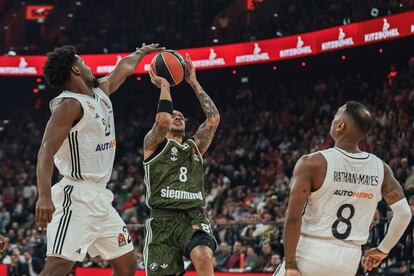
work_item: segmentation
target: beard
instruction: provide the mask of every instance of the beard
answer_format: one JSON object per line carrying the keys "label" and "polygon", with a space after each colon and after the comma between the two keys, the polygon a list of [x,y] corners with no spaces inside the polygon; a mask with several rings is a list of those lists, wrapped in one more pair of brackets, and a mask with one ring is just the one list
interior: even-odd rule
{"label": "beard", "polygon": [[183,127],[176,127],[172,126],[171,128],[171,132],[176,133],[182,133],[184,136],[185,130]]}

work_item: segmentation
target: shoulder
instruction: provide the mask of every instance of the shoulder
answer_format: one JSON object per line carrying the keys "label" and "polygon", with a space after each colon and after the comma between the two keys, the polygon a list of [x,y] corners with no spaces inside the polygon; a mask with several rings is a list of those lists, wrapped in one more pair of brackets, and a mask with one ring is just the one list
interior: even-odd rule
{"label": "shoulder", "polygon": [[310,169],[313,169],[318,168],[322,165],[326,164],[326,161],[323,155],[319,152],[317,152],[313,153],[304,155],[298,160],[297,165]]}

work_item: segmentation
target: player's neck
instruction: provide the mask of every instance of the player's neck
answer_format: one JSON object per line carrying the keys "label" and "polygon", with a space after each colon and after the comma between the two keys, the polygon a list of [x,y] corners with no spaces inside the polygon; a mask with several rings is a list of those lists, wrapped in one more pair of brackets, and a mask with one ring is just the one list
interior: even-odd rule
{"label": "player's neck", "polygon": [[177,143],[181,144],[183,139],[182,134],[180,133],[173,132],[169,132],[167,135],[167,139],[176,141]]}
{"label": "player's neck", "polygon": [[68,83],[65,88],[67,90],[74,93],[82,94],[90,96],[93,96],[92,88],[87,86],[85,82],[81,81],[75,81]]}
{"label": "player's neck", "polygon": [[346,141],[336,141],[334,146],[345,151],[349,153],[358,153],[362,151],[359,148],[358,143]]}

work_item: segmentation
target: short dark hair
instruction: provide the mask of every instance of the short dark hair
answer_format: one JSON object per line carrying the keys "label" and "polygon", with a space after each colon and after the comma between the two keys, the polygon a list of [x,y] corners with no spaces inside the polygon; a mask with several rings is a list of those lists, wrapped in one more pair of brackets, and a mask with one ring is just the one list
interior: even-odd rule
{"label": "short dark hair", "polygon": [[69,45],[65,45],[55,49],[47,54],[47,59],[43,68],[43,73],[49,85],[55,88],[63,89],[64,84],[70,79],[71,68],[76,61],[76,50],[75,46]]}
{"label": "short dark hair", "polygon": [[345,111],[351,118],[355,123],[361,132],[365,135],[369,133],[375,122],[375,118],[366,106],[356,101],[348,101],[345,105]]}

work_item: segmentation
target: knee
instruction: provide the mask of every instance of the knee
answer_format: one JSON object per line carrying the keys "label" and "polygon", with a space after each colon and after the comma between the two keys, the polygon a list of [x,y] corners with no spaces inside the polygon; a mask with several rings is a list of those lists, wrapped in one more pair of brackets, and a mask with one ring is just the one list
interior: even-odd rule
{"label": "knee", "polygon": [[211,250],[203,247],[197,246],[199,247],[194,248],[192,254],[191,253],[191,258],[193,262],[198,264],[198,265],[203,267],[208,266],[212,266],[213,264],[213,255]]}

